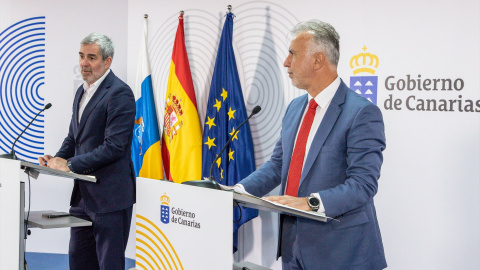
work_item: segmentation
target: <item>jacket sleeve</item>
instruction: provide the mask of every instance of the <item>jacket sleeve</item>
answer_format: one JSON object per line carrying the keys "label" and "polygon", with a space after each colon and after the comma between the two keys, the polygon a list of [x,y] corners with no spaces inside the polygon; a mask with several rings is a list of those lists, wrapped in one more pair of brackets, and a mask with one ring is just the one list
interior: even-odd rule
{"label": "jacket sleeve", "polygon": [[280,137],[277,141],[270,159],[254,172],[240,182],[238,183],[243,185],[246,191],[250,193],[255,196],[260,197],[265,195],[271,191],[281,183],[283,160],[283,136],[282,136],[284,124],[290,124],[285,122],[285,118],[288,113],[287,113],[291,107],[291,103],[290,103],[282,120],[282,130],[280,133]]}
{"label": "jacket sleeve", "polygon": [[372,104],[364,107],[358,111],[354,118],[351,128],[347,134],[347,146],[346,159],[347,165],[345,182],[332,188],[320,191],[319,193],[328,216],[335,217],[359,207],[370,201],[377,192],[380,171],[383,160],[382,152],[386,146],[383,118],[380,109],[376,106]]}
{"label": "jacket sleeve", "polygon": [[282,160],[283,151],[282,148],[282,138],[279,138],[276,144],[273,152],[271,158],[258,169],[251,174],[240,182],[238,183],[243,185],[246,191],[250,193],[255,196],[259,197],[263,196],[272,190],[279,185],[281,180]]}

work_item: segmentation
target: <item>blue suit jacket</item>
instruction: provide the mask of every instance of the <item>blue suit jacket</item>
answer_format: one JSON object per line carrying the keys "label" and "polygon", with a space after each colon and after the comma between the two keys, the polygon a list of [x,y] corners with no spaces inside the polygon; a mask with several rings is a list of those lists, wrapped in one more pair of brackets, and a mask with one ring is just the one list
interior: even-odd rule
{"label": "blue suit jacket", "polygon": [[[349,89],[343,82],[334,96],[316,133],[303,168],[297,197],[306,197],[315,192],[319,193],[326,210],[326,214],[339,220],[326,223],[301,218],[297,219],[297,237],[306,269],[381,269],[386,267],[383,245],[377,220],[373,199],[377,191],[381,165],[383,160],[382,152],[385,148],[385,140],[383,118],[378,107]],[[283,119],[280,139],[277,142],[270,160],[249,176],[240,182],[247,191],[257,196],[263,196],[280,184],[282,194],[284,193],[296,136],[308,99],[307,94],[293,100],[289,105]]]}
{"label": "blue suit jacket", "polygon": [[73,105],[73,112],[69,132],[56,156],[66,159],[70,158],[74,173],[96,175],[97,183],[92,183],[79,180],[75,180],[74,187],[72,194],[71,205],[79,191],[86,205],[90,211],[97,213],[104,213],[116,211],[130,207],[135,203],[135,176],[131,159],[131,147],[136,107],[133,93],[129,86],[122,81],[110,71],[88,103],[84,110],[80,123],[77,121],[79,104],[84,91],[82,84],[77,91]]}

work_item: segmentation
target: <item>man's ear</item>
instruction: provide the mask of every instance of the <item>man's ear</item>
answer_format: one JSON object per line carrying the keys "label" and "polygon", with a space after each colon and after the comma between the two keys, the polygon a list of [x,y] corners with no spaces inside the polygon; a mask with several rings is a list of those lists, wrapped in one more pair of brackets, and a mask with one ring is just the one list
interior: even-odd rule
{"label": "man's ear", "polygon": [[109,58],[105,59],[104,64],[105,62],[105,68],[108,69],[110,68],[112,62],[112,58],[111,57],[107,57]]}
{"label": "man's ear", "polygon": [[320,69],[324,66],[326,59],[325,55],[321,52],[318,52],[313,55],[314,61],[314,69],[316,70]]}

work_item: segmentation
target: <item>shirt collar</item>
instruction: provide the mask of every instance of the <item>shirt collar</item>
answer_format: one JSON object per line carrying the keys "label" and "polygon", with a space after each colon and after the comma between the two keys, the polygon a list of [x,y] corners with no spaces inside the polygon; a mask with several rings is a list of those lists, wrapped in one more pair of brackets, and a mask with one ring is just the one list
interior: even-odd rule
{"label": "shirt collar", "polygon": [[[337,78],[328,86],[323,90],[314,98],[319,107],[324,108],[328,105],[333,98],[336,92],[340,85],[341,81],[339,77],[337,75]],[[308,95],[308,101],[310,101],[313,97],[309,94]]]}
{"label": "shirt collar", "polygon": [[90,85],[89,86],[87,82],[84,82],[83,86],[84,90],[84,92],[88,92],[95,91],[98,87],[104,80],[108,74],[109,74],[111,69],[108,69],[103,76],[96,81]]}

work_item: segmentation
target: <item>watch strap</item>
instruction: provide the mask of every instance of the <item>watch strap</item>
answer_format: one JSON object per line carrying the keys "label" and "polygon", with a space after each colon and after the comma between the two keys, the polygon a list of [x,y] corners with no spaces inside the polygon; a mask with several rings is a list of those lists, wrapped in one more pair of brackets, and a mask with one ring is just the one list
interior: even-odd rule
{"label": "watch strap", "polygon": [[73,168],[71,162],[71,161],[69,158],[67,161],[67,167],[71,170],[69,171],[73,172]]}

